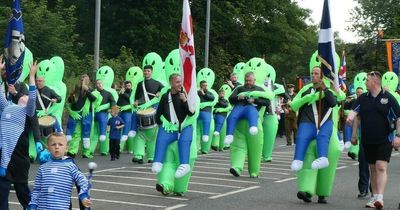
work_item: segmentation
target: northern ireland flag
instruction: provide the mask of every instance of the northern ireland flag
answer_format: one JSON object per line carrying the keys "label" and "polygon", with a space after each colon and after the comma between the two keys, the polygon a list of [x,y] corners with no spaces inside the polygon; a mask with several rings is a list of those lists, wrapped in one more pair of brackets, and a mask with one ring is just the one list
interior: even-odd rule
{"label": "northern ireland flag", "polygon": [[346,81],[346,70],[347,72],[346,62],[345,51],[343,51],[342,56],[342,64],[339,71],[339,87],[340,87],[342,91],[346,91],[347,88],[345,83]]}
{"label": "northern ireland flag", "polygon": [[321,67],[324,75],[333,81],[336,87],[339,87],[338,74],[336,70],[339,64],[336,63],[335,58],[336,52],[335,54],[334,36],[334,32],[331,25],[330,8],[330,0],[324,0],[323,11],[320,28],[318,46],[318,53],[319,53],[318,57],[322,64]]}
{"label": "northern ireland flag", "polygon": [[183,83],[185,90],[188,94],[188,104],[191,111],[195,111],[197,93],[196,86],[196,67],[195,56],[194,39],[192,19],[188,0],[183,0],[183,11],[181,27],[180,35],[179,40],[179,48],[181,63],[181,72]]}
{"label": "northern ireland flag", "polygon": [[6,33],[5,42],[4,52],[6,71],[6,75],[8,84],[14,84],[19,78],[22,72],[24,57],[25,53],[25,49],[24,40],[25,42],[23,23],[22,18],[22,14],[20,6],[20,0],[13,0],[11,8],[11,17],[9,21],[8,26]]}

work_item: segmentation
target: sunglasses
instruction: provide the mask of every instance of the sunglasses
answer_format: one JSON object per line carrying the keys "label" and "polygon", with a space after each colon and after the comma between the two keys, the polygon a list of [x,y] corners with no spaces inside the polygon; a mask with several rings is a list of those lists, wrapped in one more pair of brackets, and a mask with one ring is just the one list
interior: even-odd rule
{"label": "sunglasses", "polygon": [[380,79],[382,77],[381,73],[377,71],[372,71],[370,72],[366,75],[371,76],[378,76]]}

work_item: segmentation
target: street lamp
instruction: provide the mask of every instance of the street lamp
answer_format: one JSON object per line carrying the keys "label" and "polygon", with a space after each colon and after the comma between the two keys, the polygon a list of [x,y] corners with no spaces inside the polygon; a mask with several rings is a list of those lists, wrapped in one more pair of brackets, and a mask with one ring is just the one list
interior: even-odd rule
{"label": "street lamp", "polygon": [[99,67],[99,57],[100,39],[100,24],[101,6],[101,0],[96,0],[95,15],[95,27],[94,46],[94,69],[93,71],[95,76],[97,70]]}
{"label": "street lamp", "polygon": [[206,26],[205,43],[205,56],[204,67],[208,68],[209,51],[209,40],[210,22],[210,8],[211,0],[207,0],[207,4],[206,19]]}

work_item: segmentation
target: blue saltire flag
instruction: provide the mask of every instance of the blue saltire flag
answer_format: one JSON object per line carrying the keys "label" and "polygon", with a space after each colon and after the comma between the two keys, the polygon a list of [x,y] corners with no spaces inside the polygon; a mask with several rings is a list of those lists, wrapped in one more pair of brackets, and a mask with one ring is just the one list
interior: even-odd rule
{"label": "blue saltire flag", "polygon": [[15,84],[22,72],[24,56],[25,54],[25,47],[24,43],[25,41],[23,25],[22,14],[20,6],[20,0],[13,0],[11,8],[12,14],[11,12],[11,17],[9,21],[6,33],[4,53],[6,70],[7,84]]}
{"label": "blue saltire flag", "polygon": [[320,28],[319,34],[318,49],[318,58],[321,62],[321,67],[324,75],[333,81],[336,87],[339,87],[338,72],[336,72],[337,66],[341,64],[336,63],[335,58],[334,60],[336,54],[335,50],[334,39],[334,32],[331,25],[330,8],[330,0],[324,0],[323,11]]}

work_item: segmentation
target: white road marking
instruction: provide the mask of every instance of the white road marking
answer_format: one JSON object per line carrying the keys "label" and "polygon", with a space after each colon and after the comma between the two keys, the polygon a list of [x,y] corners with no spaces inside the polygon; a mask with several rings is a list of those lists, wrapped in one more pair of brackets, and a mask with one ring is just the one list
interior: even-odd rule
{"label": "white road marking", "polygon": [[103,192],[110,193],[120,194],[129,195],[139,196],[148,197],[161,198],[165,199],[178,200],[185,201],[190,200],[186,198],[174,197],[158,195],[145,194],[129,192],[121,191],[116,191],[100,189],[92,188],[91,191]]}
{"label": "white road marking", "polygon": [[288,181],[297,179],[297,177],[291,177],[289,178],[284,179],[276,181],[274,182],[279,183],[280,183]]}
{"label": "white road marking", "polygon": [[180,208],[187,206],[187,204],[179,204],[177,205],[165,208],[165,210],[172,210]]}
{"label": "white road marking", "polygon": [[349,167],[347,166],[343,166],[335,168],[338,170],[343,169]]}
{"label": "white road marking", "polygon": [[[103,199],[91,198],[91,201],[97,201],[110,203],[125,204],[129,205],[142,206],[154,208],[164,208],[167,206],[156,205],[140,203],[130,202],[123,201],[109,200]],[[77,197],[73,197],[71,198],[78,199],[78,197]]]}
{"label": "white road marking", "polygon": [[251,187],[250,187],[238,190],[225,193],[209,197],[209,199],[215,199],[223,197],[234,194],[247,191],[255,189],[260,188],[260,186],[253,186]]}

